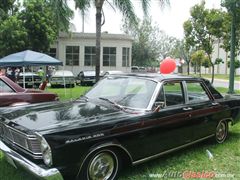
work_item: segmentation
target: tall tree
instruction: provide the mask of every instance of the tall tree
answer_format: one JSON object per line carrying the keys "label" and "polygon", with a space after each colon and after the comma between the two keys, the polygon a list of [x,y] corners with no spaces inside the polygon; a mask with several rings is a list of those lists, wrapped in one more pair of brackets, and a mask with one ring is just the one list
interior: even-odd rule
{"label": "tall tree", "polygon": [[202,50],[197,50],[199,51],[195,51],[191,56],[191,61],[196,67],[196,68],[200,75],[201,77],[201,66],[203,65],[206,66],[204,67],[209,66],[210,61],[208,57],[206,57],[206,55],[204,51]]}
{"label": "tall tree", "polygon": [[18,12],[19,8],[19,4],[15,2],[17,1],[15,0],[4,0],[4,1],[0,3],[0,57],[2,57],[14,52],[20,51],[24,49],[26,49],[25,48],[27,44],[27,34],[26,30],[23,26],[23,21],[19,18],[19,14]]}
{"label": "tall tree", "polygon": [[3,57],[12,53],[14,53],[20,51],[25,50],[28,45],[28,36],[27,31],[23,25],[23,21],[17,16],[19,15],[13,15],[15,16],[11,16],[5,20],[0,24],[0,57]]}
{"label": "tall tree", "polygon": [[[24,0],[21,7],[17,0],[4,0],[0,5],[0,57],[13,53],[27,49],[30,49],[38,51],[47,52],[50,46],[56,39],[59,31],[63,30],[68,28],[71,13],[67,14],[65,19],[61,19],[62,23],[57,20],[57,17],[61,18],[59,14],[60,11],[63,17],[64,13],[63,8],[70,9],[66,4],[63,6],[64,0]],[[57,12],[54,11],[57,5],[62,6]],[[54,2],[56,3],[54,7],[52,6]]]}
{"label": "tall tree", "polygon": [[16,12],[18,6],[16,6],[16,0],[3,0],[0,4],[0,22],[4,20],[11,15],[15,14],[13,13]]}
{"label": "tall tree", "polygon": [[24,8],[21,13],[21,17],[24,23],[24,27],[26,28],[28,35],[28,39],[29,45],[28,49],[35,50],[33,51],[47,52],[50,47],[50,43],[51,45],[57,37],[58,28],[55,21],[54,20],[54,15],[48,3],[45,2],[45,0],[28,0],[24,2],[23,7]]}
{"label": "tall tree", "polygon": [[138,24],[134,26],[132,26],[127,22],[123,23],[122,29],[125,33],[131,35],[134,39],[132,49],[132,59],[133,65],[142,66],[151,66],[157,62],[159,67],[159,60],[161,60],[168,56],[172,55],[173,50],[177,41],[176,38],[171,37],[169,36],[164,32],[159,29],[159,27],[152,22],[151,18],[146,18],[142,21],[138,20]]}
{"label": "tall tree", "polygon": [[[99,79],[100,67],[100,54],[101,48],[100,50],[101,44],[101,35],[102,17],[103,7],[104,3],[108,3],[111,6],[117,9],[119,9],[127,21],[128,21],[132,24],[136,24],[137,21],[132,2],[131,0],[113,0],[110,2],[107,0],[91,0],[93,1],[85,0],[75,0],[76,4],[76,7],[84,11],[88,10],[92,5],[96,8],[96,81],[100,80]],[[142,8],[145,14],[148,14],[148,10],[150,6],[150,0],[141,0],[142,6]],[[158,0],[161,6],[169,2],[168,0]]]}
{"label": "tall tree", "polygon": [[205,3],[203,0],[201,3],[196,5],[192,7],[190,12],[191,16],[189,20],[187,20],[184,24],[184,28],[185,38],[188,44],[190,45],[197,50],[204,50],[210,60],[210,62],[212,69],[212,84],[214,80],[214,68],[215,62],[213,61],[211,56],[213,51],[213,47],[215,39],[221,36],[221,30],[219,30],[215,27],[223,22],[219,15],[219,11],[215,10],[208,11],[210,10],[205,9]]}

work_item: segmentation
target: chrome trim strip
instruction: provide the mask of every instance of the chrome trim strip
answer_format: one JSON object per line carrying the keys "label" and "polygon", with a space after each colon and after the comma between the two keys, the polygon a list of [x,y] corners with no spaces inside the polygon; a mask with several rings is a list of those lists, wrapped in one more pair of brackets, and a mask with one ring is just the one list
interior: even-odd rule
{"label": "chrome trim strip", "polygon": [[157,82],[157,84],[154,92],[151,98],[148,106],[146,110],[151,111],[153,107],[159,93],[161,88],[162,84],[161,82]]}
{"label": "chrome trim strip", "polygon": [[133,165],[136,165],[152,159],[156,158],[160,156],[174,151],[188,146],[204,140],[214,136],[214,134],[210,135],[205,137],[192,142],[179,146],[175,148],[170,149],[166,151],[164,151],[158,154],[152,155],[154,156],[150,156],[146,158],[145,158],[132,162]]}
{"label": "chrome trim strip", "polygon": [[0,140],[0,149],[6,157],[7,157],[13,160],[14,164],[13,166],[15,165],[23,168],[30,173],[35,176],[46,180],[63,180],[63,178],[61,174],[58,169],[54,168],[48,169],[44,169],[39,166],[36,164],[30,161],[21,155],[16,152],[12,150]]}

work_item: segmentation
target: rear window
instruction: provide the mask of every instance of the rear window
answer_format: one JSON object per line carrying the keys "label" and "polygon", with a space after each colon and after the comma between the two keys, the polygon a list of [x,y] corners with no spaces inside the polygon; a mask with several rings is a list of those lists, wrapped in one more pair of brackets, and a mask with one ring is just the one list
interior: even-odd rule
{"label": "rear window", "polygon": [[208,88],[215,99],[220,99],[224,97],[212,86],[212,85],[208,80],[204,80],[205,83]]}
{"label": "rear window", "polygon": [[204,88],[203,89],[202,83],[198,82],[186,82],[187,86],[188,102],[192,103],[195,102],[209,101],[210,100],[208,95]]}

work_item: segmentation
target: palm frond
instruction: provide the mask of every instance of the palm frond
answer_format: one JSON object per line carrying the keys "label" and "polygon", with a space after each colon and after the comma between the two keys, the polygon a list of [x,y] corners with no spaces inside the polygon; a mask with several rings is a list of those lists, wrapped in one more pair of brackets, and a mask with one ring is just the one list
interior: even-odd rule
{"label": "palm frond", "polygon": [[162,9],[167,6],[168,7],[170,7],[170,0],[158,0],[161,8]]}
{"label": "palm frond", "polygon": [[49,0],[50,5],[53,11],[56,23],[59,27],[59,30],[69,31],[68,30],[70,22],[70,20],[73,16],[73,12],[69,7],[67,3],[67,0]]}
{"label": "palm frond", "polygon": [[116,8],[120,10],[120,11],[126,19],[127,20],[132,24],[137,24],[137,17],[135,13],[133,5],[131,1],[132,0],[113,0],[113,4]]}
{"label": "palm frond", "polygon": [[150,5],[150,0],[142,0],[142,8],[145,15],[148,16],[148,12]]}
{"label": "palm frond", "polygon": [[76,10],[78,7],[81,12],[85,12],[89,10],[88,9],[91,7],[91,1],[89,0],[74,0],[75,2],[75,6]]}

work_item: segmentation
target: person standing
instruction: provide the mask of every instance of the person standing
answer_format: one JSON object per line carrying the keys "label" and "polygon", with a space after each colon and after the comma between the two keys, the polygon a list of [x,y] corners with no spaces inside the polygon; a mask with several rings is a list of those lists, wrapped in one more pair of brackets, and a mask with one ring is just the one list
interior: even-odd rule
{"label": "person standing", "polygon": [[38,75],[39,76],[40,76],[43,81],[44,76],[44,72],[42,68],[43,67],[40,67],[37,73]]}

